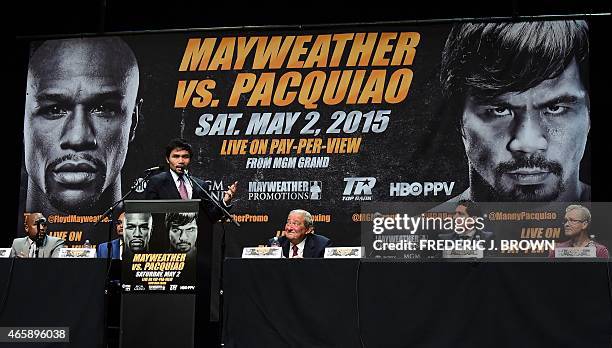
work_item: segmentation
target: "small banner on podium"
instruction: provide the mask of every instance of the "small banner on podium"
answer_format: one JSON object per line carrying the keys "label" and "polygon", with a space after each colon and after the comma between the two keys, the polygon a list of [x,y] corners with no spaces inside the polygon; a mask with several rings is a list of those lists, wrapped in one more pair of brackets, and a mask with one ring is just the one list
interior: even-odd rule
{"label": "small banner on podium", "polygon": [[362,258],[364,254],[364,247],[327,247],[324,254],[324,258]]}
{"label": "small banner on podium", "polygon": [[596,258],[596,247],[556,247],[555,250],[555,258]]}
{"label": "small banner on podium", "polygon": [[0,258],[6,258],[10,257],[11,249],[12,248],[0,248]]}
{"label": "small banner on podium", "polygon": [[96,258],[96,249],[92,248],[61,248],[59,254],[59,258]]}
{"label": "small banner on podium", "polygon": [[242,258],[283,258],[282,251],[282,247],[245,247],[243,249]]}

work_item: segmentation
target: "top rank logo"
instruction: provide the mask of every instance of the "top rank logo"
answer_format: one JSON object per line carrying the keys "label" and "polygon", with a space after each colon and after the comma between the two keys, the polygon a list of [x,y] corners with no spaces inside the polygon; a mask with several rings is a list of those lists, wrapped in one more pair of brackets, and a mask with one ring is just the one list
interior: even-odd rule
{"label": "top rank logo", "polygon": [[343,193],[343,201],[350,201],[355,200],[368,201],[372,200],[372,190],[376,183],[376,178],[372,177],[354,177],[350,178],[343,178],[346,183]]}
{"label": "top rank logo", "polygon": [[320,200],[321,198],[322,188],[321,181],[269,181],[267,182],[249,182],[248,200]]}

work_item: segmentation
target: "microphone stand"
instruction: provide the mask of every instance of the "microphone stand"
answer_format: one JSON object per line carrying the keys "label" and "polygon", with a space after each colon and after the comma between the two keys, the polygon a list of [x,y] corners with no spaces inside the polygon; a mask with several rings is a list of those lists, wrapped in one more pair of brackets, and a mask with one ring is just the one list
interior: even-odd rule
{"label": "microphone stand", "polygon": [[[220,252],[221,260],[219,264],[219,332],[218,334],[220,343],[223,344],[222,330],[224,317],[223,308],[224,303],[223,296],[223,264],[225,256],[225,230],[221,224],[223,232],[221,239],[221,243]],[[224,216],[236,226],[240,228],[240,224],[230,215],[228,211],[221,206],[201,185],[188,174],[186,172],[182,173],[187,177],[190,182],[195,183],[206,196],[212,202],[223,212]],[[210,299],[208,299],[208,300],[210,304]]]}
{"label": "microphone stand", "polygon": [[230,220],[235,226],[240,227],[240,224],[230,215],[228,211],[219,204],[201,185],[188,174],[184,171],[183,174],[192,184],[194,184],[204,193],[208,200],[215,204],[223,213],[226,219]]}
{"label": "microphone stand", "polygon": [[224,274],[224,263],[226,248],[225,238],[226,234],[225,228],[222,223],[221,227],[223,232],[221,237],[220,246],[219,278],[219,304],[218,313],[219,324],[218,333],[220,345],[222,347],[224,346],[223,337],[224,315],[224,288],[223,284]]}
{"label": "microphone stand", "polygon": [[43,243],[41,242],[40,231],[40,224],[41,223],[37,222],[36,227],[37,232],[35,246],[36,244],[35,257],[35,258],[39,258],[39,250]]}
{"label": "microphone stand", "polygon": [[[115,208],[129,196],[136,188],[139,184],[139,182],[135,181],[128,192],[124,195],[117,201],[112,204],[100,217],[93,226],[94,228],[106,217],[111,215]],[[113,227],[112,229],[114,220],[111,218],[110,220],[107,239],[109,246],[107,255],[109,260],[111,259],[111,255],[110,246],[112,235]],[[142,181],[145,182],[151,175],[153,171],[149,171],[145,176]]]}
{"label": "microphone stand", "polygon": [[[114,220],[111,216],[108,228],[107,245],[107,269],[105,283],[105,294],[104,317],[104,326],[103,347],[106,347],[107,343],[108,327],[107,329],[108,317],[108,305],[110,293],[110,285],[111,281],[110,276],[111,263],[112,259],[112,254],[111,250],[112,246],[111,240],[114,227]],[[137,179],[130,188],[130,190],[117,201],[112,204],[100,217],[93,226],[92,229],[96,227],[105,217],[110,216],[116,207],[125,200],[128,196],[132,194],[139,185],[139,181]],[[142,181],[145,182],[152,175],[153,171],[147,171],[145,176]]]}

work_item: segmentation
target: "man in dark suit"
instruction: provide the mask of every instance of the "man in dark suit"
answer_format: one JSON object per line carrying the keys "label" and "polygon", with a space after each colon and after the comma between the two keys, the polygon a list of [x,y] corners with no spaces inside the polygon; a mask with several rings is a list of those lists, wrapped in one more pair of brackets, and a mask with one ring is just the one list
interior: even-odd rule
{"label": "man in dark suit", "polygon": [[[204,339],[210,340],[210,336],[216,335],[215,328],[209,323],[210,307],[211,274],[212,262],[212,225],[223,217],[223,212],[204,194],[203,189],[210,193],[211,184],[190,175],[186,178],[185,173],[189,174],[188,167],[193,156],[192,146],[183,139],[176,138],[170,141],[165,150],[165,158],[169,166],[169,170],[155,175],[150,178],[145,189],[145,199],[201,199],[197,220],[198,232],[196,247],[198,251],[196,258],[197,271],[196,324],[196,345],[201,344]],[[233,182],[225,192],[221,204],[230,209],[229,205],[236,191],[237,182]]]}
{"label": "man in dark suit", "polygon": [[[146,199],[202,199],[203,203],[201,207],[212,222],[216,221],[222,217],[222,212],[212,203],[208,201],[207,197],[202,191],[201,187],[210,193],[210,183],[192,176],[186,178],[184,174],[188,174],[188,167],[193,156],[193,150],[190,144],[183,139],[177,139],[172,140],[166,147],[165,152],[166,161],[169,166],[169,170],[155,175],[149,179],[145,192]],[[223,202],[227,207],[236,191],[237,181],[227,188],[229,189],[224,193]]]}
{"label": "man in dark suit", "polygon": [[[183,139],[176,138],[170,141],[165,150],[166,161],[169,166],[169,170],[155,175],[150,178],[145,189],[145,199],[201,199],[200,209],[197,222],[198,230],[202,231],[197,241],[198,250],[207,250],[200,248],[201,244],[212,240],[211,237],[212,225],[223,217],[223,212],[212,202],[208,198],[202,190],[203,189],[210,193],[211,189],[210,183],[190,175],[186,178],[185,173],[189,174],[188,169],[193,154],[193,150],[190,144]],[[228,207],[236,191],[237,181],[228,188],[224,195],[222,204]]]}
{"label": "man in dark suit", "polygon": [[454,221],[453,232],[439,234],[438,238],[442,240],[463,241],[452,250],[443,250],[438,252],[438,256],[445,258],[481,258],[494,256],[495,254],[491,249],[492,245],[490,241],[494,238],[494,233],[483,230],[485,226],[481,209],[477,206],[475,202],[468,200],[462,200],[457,203],[454,215]]}
{"label": "man in dark suit", "polygon": [[325,248],[331,246],[331,241],[327,238],[323,236],[314,234],[314,228],[312,215],[305,210],[297,209],[290,212],[288,216],[283,235],[278,241],[283,250],[283,255],[288,258],[321,258],[324,256]]}
{"label": "man in dark suit", "polygon": [[[113,259],[122,259],[123,246],[124,242],[123,236],[124,228],[125,214],[123,211],[119,216],[116,222],[115,228],[118,238],[114,239],[110,242],[110,257]],[[98,245],[97,252],[97,258],[109,258],[109,242],[105,242]]]}
{"label": "man in dark suit", "polygon": [[[462,200],[457,203],[454,216],[455,222],[455,231],[450,233],[443,233],[439,235],[439,239],[448,240],[455,240],[459,239],[470,240],[482,240],[489,242],[494,236],[493,232],[484,231],[481,227],[485,227],[473,222],[478,218],[482,218],[482,213],[477,205],[473,202],[469,200]],[[472,221],[471,223],[467,221]]]}

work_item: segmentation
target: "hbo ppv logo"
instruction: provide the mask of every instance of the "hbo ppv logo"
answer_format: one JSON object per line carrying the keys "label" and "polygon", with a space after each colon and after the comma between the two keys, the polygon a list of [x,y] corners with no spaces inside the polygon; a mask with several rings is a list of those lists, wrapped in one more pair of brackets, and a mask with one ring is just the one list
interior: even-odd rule
{"label": "hbo ppv logo", "polygon": [[426,196],[431,195],[436,196],[440,194],[444,194],[447,196],[451,196],[454,185],[454,182],[446,183],[448,182],[428,182],[418,183],[420,182],[408,183],[401,182],[399,183],[390,183],[390,196],[397,196],[401,197],[408,196]]}

